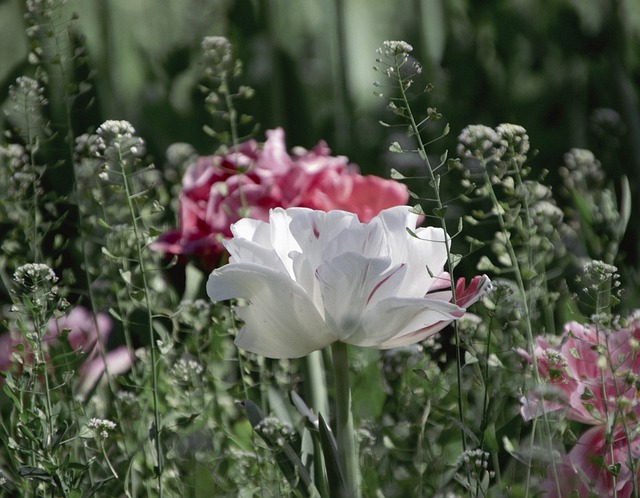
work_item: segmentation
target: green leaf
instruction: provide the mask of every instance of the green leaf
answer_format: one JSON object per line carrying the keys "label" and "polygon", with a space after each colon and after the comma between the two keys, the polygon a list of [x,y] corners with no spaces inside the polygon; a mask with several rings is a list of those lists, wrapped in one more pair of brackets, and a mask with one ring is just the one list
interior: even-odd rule
{"label": "green leaf", "polygon": [[441,219],[444,219],[445,216],[447,211],[447,208],[448,207],[444,206],[440,208],[434,208],[433,211],[434,215]]}
{"label": "green leaf", "polygon": [[396,141],[392,143],[389,148],[390,151],[396,153],[404,153],[404,151],[400,145],[397,141]]}
{"label": "green leaf", "polygon": [[89,498],[93,496],[109,481],[116,478],[112,475],[102,480],[98,481],[85,492],[82,496],[82,498]]}
{"label": "green leaf", "polygon": [[348,494],[347,489],[339,459],[339,456],[336,442],[331,430],[324,420],[321,413],[318,417],[318,424],[321,444],[323,452],[329,485],[330,493],[330,498],[348,498]]}
{"label": "green leaf", "polygon": [[131,272],[127,270],[127,271],[120,269],[119,272],[123,280],[127,285],[131,285],[132,281],[131,280]]}
{"label": "green leaf", "polygon": [[396,180],[401,180],[406,178],[404,175],[399,172],[394,168],[392,168],[390,172],[390,178]]}
{"label": "green leaf", "polygon": [[49,473],[42,469],[36,467],[28,466],[18,466],[18,472],[20,476],[30,479],[34,479],[46,482],[51,482],[53,479]]}
{"label": "green leaf", "polygon": [[631,214],[631,202],[632,196],[629,181],[627,177],[623,176],[621,180],[621,197],[619,211],[620,217],[616,227],[616,235],[621,239],[626,231]]}
{"label": "green leaf", "polygon": [[424,216],[424,212],[422,206],[419,204],[415,204],[417,205],[412,206],[411,213],[416,214],[420,216]]}
{"label": "green leaf", "polygon": [[477,363],[479,361],[477,357],[473,356],[469,351],[465,351],[464,357],[465,361],[465,366],[470,365]]}
{"label": "green leaf", "polygon": [[105,247],[101,247],[101,250],[102,254],[103,254],[110,259],[114,260],[118,260],[118,257],[109,252]]}
{"label": "green leaf", "polygon": [[185,290],[183,296],[183,300],[195,300],[199,297],[203,287],[204,277],[202,271],[195,266],[191,261],[186,265],[185,272]]}
{"label": "green leaf", "polygon": [[[307,469],[293,449],[287,442],[282,443],[278,443],[267,437],[260,431],[256,430],[256,432],[274,452],[276,462],[281,471],[292,487],[304,496],[316,498],[321,498],[312,481]],[[246,399],[240,403],[245,410],[250,423],[255,430],[265,418],[263,412],[259,409],[257,405],[250,400]]]}
{"label": "green leaf", "polygon": [[22,411],[22,406],[18,399],[9,388],[6,384],[5,386],[4,384],[3,389],[4,394],[8,396],[12,401],[14,405],[14,406],[18,411],[20,414]]}
{"label": "green leaf", "polygon": [[98,224],[104,228],[109,229],[111,229],[111,227],[106,221],[101,218],[98,219]]}

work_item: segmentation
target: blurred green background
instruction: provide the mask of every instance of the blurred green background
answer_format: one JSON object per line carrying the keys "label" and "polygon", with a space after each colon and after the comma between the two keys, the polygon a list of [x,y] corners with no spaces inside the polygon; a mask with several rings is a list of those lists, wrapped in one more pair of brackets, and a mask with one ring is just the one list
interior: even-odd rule
{"label": "blurred green background", "polygon": [[[201,128],[210,122],[198,85],[201,75],[199,42],[207,35],[227,35],[245,68],[238,82],[255,88],[255,99],[243,104],[243,111],[253,115],[262,127],[256,138],[263,140],[263,130],[281,125],[286,131],[288,146],[312,146],[323,138],[336,154],[346,155],[366,173],[388,174],[389,168],[417,164],[411,156],[391,156],[387,151],[398,130],[381,127],[377,121],[394,119],[385,109],[386,101],[374,96],[372,83],[383,75],[374,72],[375,50],[386,40],[405,40],[414,46],[414,57],[424,65],[422,87],[431,81],[436,90],[416,100],[415,112],[426,113],[427,106],[437,107],[451,127],[451,134],[432,148],[438,156],[447,148],[453,151],[456,137],[465,125],[479,123],[494,126],[505,121],[526,127],[537,155],[531,160],[534,169],[549,169],[552,184],[565,152],[574,147],[589,148],[596,154],[614,183],[624,174],[631,178],[636,210],[640,207],[637,179],[640,175],[640,2],[636,0],[481,0],[69,0],[51,26],[62,33],[69,26],[69,38],[57,48],[69,55],[72,81],[90,83],[73,88],[82,95],[73,100],[72,125],[74,136],[94,129],[106,119],[128,119],[148,143],[151,157],[161,166],[166,148],[173,142],[189,142],[202,154],[210,153],[217,145]],[[23,0],[0,0],[0,101],[6,102],[8,88],[20,74],[33,75],[36,69],[27,59],[33,43],[25,34]],[[632,222],[625,252],[634,261],[638,261],[638,228]],[[55,128],[63,119],[56,115],[56,81],[50,81],[51,120]]]}

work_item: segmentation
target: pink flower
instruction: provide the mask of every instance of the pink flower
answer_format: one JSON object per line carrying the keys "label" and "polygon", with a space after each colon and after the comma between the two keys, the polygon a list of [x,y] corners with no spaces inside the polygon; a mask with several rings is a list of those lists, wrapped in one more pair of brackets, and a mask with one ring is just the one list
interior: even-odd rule
{"label": "pink flower", "polygon": [[[640,406],[635,401],[640,394],[634,382],[627,382],[632,377],[640,373],[640,358],[638,354],[638,344],[640,340],[640,329],[636,320],[627,327],[616,331],[599,330],[594,326],[570,322],[564,327],[562,344],[558,347],[552,347],[543,339],[539,337],[534,351],[540,376],[555,393],[548,393],[541,407],[539,401],[539,393],[534,392],[522,400],[522,414],[525,419],[530,419],[542,413],[566,408],[568,419],[592,425],[606,423],[608,418],[640,418]],[[520,354],[532,363],[531,355],[519,349]]]}
{"label": "pink flower", "polygon": [[638,465],[640,457],[640,435],[629,441],[621,427],[616,428],[611,438],[611,449],[607,441],[605,427],[601,425],[587,430],[579,439],[571,451],[556,465],[555,472],[552,466],[548,468],[546,481],[541,486],[548,498],[563,498],[569,496],[614,496],[614,488],[617,498],[628,498],[632,496],[635,480],[637,484],[640,480],[640,475]]}
{"label": "pink flower", "polygon": [[132,355],[127,346],[120,346],[103,354],[93,355],[89,358],[80,366],[78,392],[81,394],[86,394],[96,385],[104,373],[108,371],[108,375],[115,376],[126,373],[131,368],[132,362]]}
{"label": "pink flower", "polygon": [[68,314],[56,320],[49,321],[49,335],[56,338],[62,330],[69,330],[67,338],[71,346],[74,350],[89,353],[96,347],[100,347],[97,340],[100,338],[102,342],[106,340],[112,327],[112,322],[108,315],[102,313],[98,313],[94,322],[93,314],[87,309],[81,306],[77,306]]}
{"label": "pink flower", "polygon": [[[621,330],[604,330],[592,325],[582,325],[572,321],[565,326],[561,346],[551,347],[543,338],[538,338],[534,352],[540,376],[552,390],[534,391],[522,400],[522,415],[527,420],[547,412],[564,409],[568,419],[595,426],[583,433],[576,444],[555,468],[551,467],[543,487],[549,497],[563,497],[577,492],[577,496],[614,496],[629,498],[638,482],[638,461],[640,457],[640,436],[635,432],[640,416],[639,391],[637,380],[640,369],[640,319],[636,316]],[[520,349],[519,353],[533,363],[529,354]],[[626,437],[631,433],[633,439]]]}
{"label": "pink flower", "polygon": [[[6,372],[11,371],[11,373],[16,374],[21,371],[21,365],[15,362],[12,357],[14,353],[20,353],[19,346],[22,345],[24,349],[28,344],[25,338],[7,332],[0,335],[0,372]],[[2,384],[2,380],[0,377],[0,385]]]}
{"label": "pink flower", "polygon": [[[103,313],[98,313],[95,318],[91,312],[82,306],[77,306],[67,315],[50,321],[44,339],[49,346],[54,346],[63,331],[68,331],[67,339],[72,349],[79,353],[86,355],[78,371],[78,393],[83,394],[93,388],[103,374],[107,372],[111,375],[118,375],[124,373],[132,366],[132,356],[126,347],[120,347],[108,352],[105,347],[112,326],[112,322],[109,316]],[[11,371],[16,374],[20,373],[22,365],[14,361],[12,356],[15,352],[22,357],[22,361],[27,364],[33,361],[33,354],[28,341],[24,337],[7,332],[0,336],[0,371]]]}
{"label": "pink flower", "polygon": [[78,352],[85,353],[86,357],[78,370],[79,378],[78,393],[84,394],[93,388],[105,372],[111,375],[118,375],[128,371],[132,363],[132,356],[127,347],[123,346],[110,351],[106,351],[106,343],[112,328],[112,321],[106,313],[99,313],[94,317],[91,311],[81,306],[76,306],[69,314],[49,323],[49,333],[57,337],[64,329],[69,331],[67,338],[72,348]]}
{"label": "pink flower", "polygon": [[180,198],[179,228],[162,234],[152,245],[153,249],[172,255],[197,255],[206,266],[215,266],[224,249],[221,241],[231,238],[230,226],[244,216],[267,222],[270,209],[277,207],[307,207],[323,211],[344,210],[357,214],[362,222],[367,222],[385,208],[406,204],[408,198],[407,187],[397,182],[372,176],[363,176],[358,173],[358,168],[342,156],[331,156],[329,147],[322,141],[311,150],[296,147],[291,155],[287,152],[282,128],[267,131],[267,139],[261,149],[255,140],[248,141],[222,155],[203,157],[189,167],[183,179],[183,189]]}

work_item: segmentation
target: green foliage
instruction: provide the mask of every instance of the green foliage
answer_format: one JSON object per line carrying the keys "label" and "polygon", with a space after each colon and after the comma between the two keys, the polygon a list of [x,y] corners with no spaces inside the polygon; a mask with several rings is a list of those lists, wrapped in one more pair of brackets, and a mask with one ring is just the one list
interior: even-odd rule
{"label": "green foliage", "polygon": [[[203,292],[207,271],[196,263],[163,259],[149,247],[155,237],[178,219],[177,201],[183,169],[196,154],[233,146],[262,129],[284,126],[291,142],[308,146],[322,139],[360,164],[364,173],[388,174],[409,184],[419,212],[430,222],[456,229],[450,271],[491,273],[495,290],[454,329],[415,346],[383,352],[350,351],[353,407],[364,496],[532,496],[543,480],[548,462],[574,445],[578,428],[564,420],[546,419],[537,427],[521,420],[518,398],[541,384],[536,369],[530,377],[516,348],[532,351],[535,334],[555,334],[569,318],[612,326],[616,310],[637,307],[638,228],[630,216],[639,208],[633,179],[640,173],[640,119],[638,100],[640,9],[635,1],[408,2],[245,2],[44,0],[0,3],[0,301],[0,332],[13,337],[11,361],[2,366],[0,406],[0,496],[242,496],[344,496],[345,483],[332,428],[333,405],[303,360],[275,362],[238,351],[232,343],[238,328],[230,309],[210,304]],[[88,388],[79,376],[92,352],[74,350],[65,331],[49,341],[49,323],[61,317],[68,305],[88,307],[96,325],[101,313],[109,313],[115,328],[100,354],[124,345],[133,364],[126,373],[103,372]],[[373,50],[391,33],[415,39],[412,56],[393,44],[391,65],[378,65],[388,80],[374,84],[378,99],[371,96]],[[618,462],[607,469],[614,478],[623,472]],[[478,121],[490,126],[464,128]]]}

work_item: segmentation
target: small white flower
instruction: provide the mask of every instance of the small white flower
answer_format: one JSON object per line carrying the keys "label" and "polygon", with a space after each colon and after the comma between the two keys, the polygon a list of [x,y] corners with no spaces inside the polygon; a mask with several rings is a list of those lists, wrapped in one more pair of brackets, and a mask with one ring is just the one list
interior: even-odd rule
{"label": "small white flower", "polygon": [[218,36],[206,36],[201,43],[201,50],[206,60],[213,66],[215,66],[220,70],[230,69],[232,67],[233,59],[233,52],[231,43],[226,37]]}
{"label": "small white flower", "polygon": [[522,126],[513,124],[506,123],[500,125],[496,128],[496,132],[499,136],[504,149],[508,153],[514,156],[522,158],[527,154],[530,148],[529,136],[526,131]]}
{"label": "small white flower", "polygon": [[109,435],[109,433],[115,430],[116,426],[114,422],[107,419],[91,418],[87,425],[92,431],[102,439],[106,439]]}
{"label": "small white flower", "polygon": [[413,47],[409,43],[402,41],[384,41],[383,46],[385,51],[385,55],[407,54],[413,51]]}
{"label": "small white flower", "polygon": [[127,156],[141,156],[145,150],[145,143],[143,139],[136,136],[134,127],[128,121],[122,120],[108,120],[99,126],[96,132],[98,139],[97,144],[99,149],[105,158],[114,158],[121,161]]}
{"label": "small white flower", "polygon": [[457,152],[460,157],[477,158],[489,158],[500,154],[501,148],[501,140],[500,136],[496,131],[489,127],[484,125],[469,125],[462,130],[458,137],[458,141]]}
{"label": "small white flower", "polygon": [[193,359],[187,358],[179,358],[171,369],[171,375],[181,382],[184,383],[188,383],[199,377],[204,372],[204,368],[200,363]]}
{"label": "small white flower", "polygon": [[14,273],[13,277],[14,281],[20,285],[26,290],[30,292],[34,292],[43,288],[47,289],[50,291],[57,290],[55,284],[59,280],[55,273],[48,265],[40,263],[30,263],[18,267]]}

